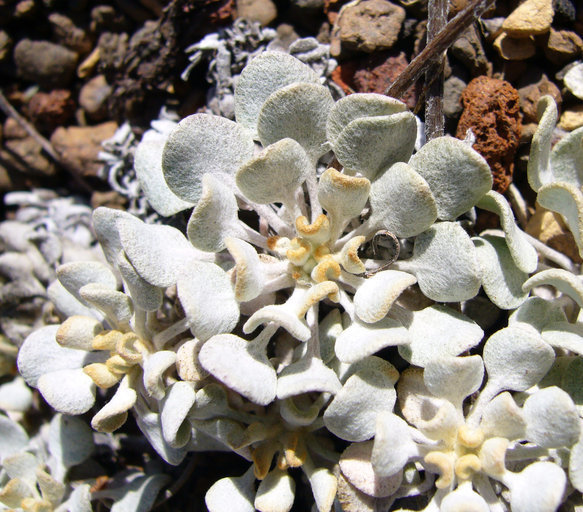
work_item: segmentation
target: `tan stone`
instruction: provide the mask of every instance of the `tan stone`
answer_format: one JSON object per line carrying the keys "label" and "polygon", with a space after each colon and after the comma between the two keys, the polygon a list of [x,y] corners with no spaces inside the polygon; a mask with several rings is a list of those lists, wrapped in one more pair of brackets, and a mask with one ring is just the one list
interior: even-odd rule
{"label": "tan stone", "polygon": [[93,126],[79,127],[75,126],[67,128],[60,127],[53,132],[50,140],[54,147],[60,154],[63,159],[68,166],[82,176],[95,176],[98,170],[102,167],[102,163],[97,158],[99,151],[101,151],[101,144],[104,140],[112,137],[118,126],[116,122],[112,121]]}
{"label": "tan stone", "polygon": [[506,60],[525,60],[535,55],[536,51],[534,40],[532,37],[524,38],[514,38],[505,33],[503,33],[498,36],[494,42],[494,47],[502,58]]}
{"label": "tan stone", "polygon": [[583,40],[575,32],[567,30],[555,30],[551,28],[547,43],[547,47],[543,50],[548,59],[555,63],[561,64],[571,60],[575,60],[583,52]]}
{"label": "tan stone", "polygon": [[274,3],[270,0],[237,0],[236,3],[238,16],[244,18],[255,21],[259,21],[261,25],[265,26],[272,22],[277,16],[277,9]]}
{"label": "tan stone", "polygon": [[527,37],[531,35],[543,34],[549,31],[553,18],[554,13],[552,5],[552,0],[526,0],[507,17],[503,24],[502,29],[510,35],[514,37]]}
{"label": "tan stone", "polygon": [[561,116],[557,127],[567,131],[571,131],[583,126],[583,105],[578,105],[570,109],[564,111]]}
{"label": "tan stone", "polygon": [[582,261],[576,244],[572,234],[564,223],[560,215],[554,212],[548,211],[537,204],[535,213],[529,220],[526,227],[526,232],[552,248],[561,252],[578,264]]}

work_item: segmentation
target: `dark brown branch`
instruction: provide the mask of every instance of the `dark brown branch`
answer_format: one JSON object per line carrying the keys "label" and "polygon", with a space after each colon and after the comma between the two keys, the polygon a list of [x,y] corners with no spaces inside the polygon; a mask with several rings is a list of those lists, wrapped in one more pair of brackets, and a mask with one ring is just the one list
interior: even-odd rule
{"label": "dark brown branch", "polygon": [[428,68],[436,58],[440,57],[444,51],[448,49],[462,32],[492,4],[495,0],[472,0],[465,9],[456,15],[423,50],[406,68],[385,92],[386,95],[397,98],[402,97],[409,87],[415,83]]}
{"label": "dark brown branch", "polygon": [[[445,57],[443,53],[429,67],[425,74],[425,86],[427,93],[427,99],[425,107],[425,128],[426,140],[428,141],[436,137],[443,136],[444,132],[443,98],[444,76],[444,69]],[[427,44],[430,44],[447,24],[448,0],[429,0],[428,7]]]}

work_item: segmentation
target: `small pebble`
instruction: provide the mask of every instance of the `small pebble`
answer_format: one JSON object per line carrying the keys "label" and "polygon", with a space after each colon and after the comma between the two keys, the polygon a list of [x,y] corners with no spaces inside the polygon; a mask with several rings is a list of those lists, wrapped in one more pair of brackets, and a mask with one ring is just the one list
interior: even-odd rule
{"label": "small pebble", "polygon": [[560,109],[562,101],[562,96],[558,87],[540,70],[530,69],[519,82],[518,92],[520,97],[520,104],[525,123],[538,121],[537,110],[538,101],[543,95],[551,95]]}
{"label": "small pebble", "polygon": [[557,64],[561,65],[576,59],[582,54],[583,48],[583,40],[574,31],[566,30],[555,30],[551,28],[544,52],[547,58],[553,65]]}
{"label": "small pebble", "polygon": [[571,131],[583,126],[583,105],[577,105],[577,106],[567,109],[561,114],[558,126],[560,128],[567,131]]}
{"label": "small pebble", "polygon": [[32,97],[27,106],[28,113],[31,119],[39,131],[46,133],[51,133],[56,127],[68,124],[73,119],[75,111],[75,103],[72,97],[70,90],[60,89],[55,89],[48,93],[38,92]]}
{"label": "small pebble", "polygon": [[514,38],[504,32],[498,36],[494,42],[494,47],[502,58],[506,60],[525,60],[535,55],[536,51],[534,40],[532,37],[522,38]]}
{"label": "small pebble", "polygon": [[335,22],[332,32],[330,52],[332,56],[339,56],[342,50],[357,51],[370,53],[376,51],[389,49],[396,43],[406,15],[405,9],[386,0],[356,0],[343,6]]}
{"label": "small pebble", "polygon": [[544,34],[550,30],[551,25],[553,18],[553,13],[552,0],[526,0],[515,9],[505,20],[502,27],[505,32],[511,36],[519,38],[523,38],[532,35]]}
{"label": "small pebble", "polygon": [[113,88],[108,84],[104,75],[97,75],[84,84],[79,93],[79,104],[84,110],[88,118],[94,121],[100,121],[105,119],[107,115],[107,100]]}
{"label": "small pebble", "polygon": [[260,22],[262,26],[265,26],[272,22],[277,16],[277,9],[274,3],[270,0],[237,0],[236,3],[238,16],[246,19]]}
{"label": "small pebble", "polygon": [[28,39],[21,39],[14,49],[14,59],[19,76],[25,80],[38,83],[41,87],[50,89],[67,87],[74,75],[78,54],[62,46],[46,41],[32,41]]}

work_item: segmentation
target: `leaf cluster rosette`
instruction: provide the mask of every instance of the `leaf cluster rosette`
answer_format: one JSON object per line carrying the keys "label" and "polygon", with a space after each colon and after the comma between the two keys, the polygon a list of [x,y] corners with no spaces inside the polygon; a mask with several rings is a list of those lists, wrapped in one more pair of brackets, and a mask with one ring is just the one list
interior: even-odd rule
{"label": "leaf cluster rosette", "polygon": [[[61,267],[49,293],[66,320],[59,326],[47,326],[27,338],[19,354],[19,372],[59,411],[79,415],[94,407],[96,388],[116,390],[91,421],[96,430],[115,431],[132,410],[143,433],[166,461],[177,465],[189,450],[233,450],[252,464],[243,475],[222,478],[209,489],[205,499],[210,512],[232,510],[289,511],[295,501],[295,468],[301,468],[320,512],[331,511],[337,498],[344,508],[388,505],[398,498],[423,494],[433,496],[429,510],[483,509],[508,489],[512,510],[555,510],[566,488],[565,463],[549,461],[579,447],[578,401],[569,397],[565,382],[538,385],[555,363],[555,352],[578,344],[573,324],[534,326],[516,318],[533,317],[531,291],[551,284],[583,305],[582,286],[572,274],[552,268],[529,277],[537,268],[538,257],[504,197],[492,191],[491,169],[469,142],[441,136],[416,149],[418,122],[401,101],[374,94],[353,94],[336,102],[315,72],[286,53],[263,52],[242,71],[235,90],[235,121],[207,114],[190,115],[172,129],[147,135],[136,149],[135,171],[152,206],[164,217],[192,209],[185,234],[170,226],[147,224],[126,213],[100,207],[93,215],[94,227],[108,263],[70,263]],[[481,289],[498,310],[517,310],[512,324],[490,336],[481,348],[485,330],[458,305],[476,298]],[[476,207],[498,215],[501,229],[471,237],[471,220]],[[532,497],[525,490],[530,479],[550,478]],[[383,355],[400,354],[399,364],[411,366],[401,374]],[[579,478],[579,454],[568,469],[572,482]],[[341,455],[330,434],[350,445]],[[539,496],[548,508],[530,508]],[[560,341],[567,330],[573,345]],[[551,421],[557,410],[564,423]]]}

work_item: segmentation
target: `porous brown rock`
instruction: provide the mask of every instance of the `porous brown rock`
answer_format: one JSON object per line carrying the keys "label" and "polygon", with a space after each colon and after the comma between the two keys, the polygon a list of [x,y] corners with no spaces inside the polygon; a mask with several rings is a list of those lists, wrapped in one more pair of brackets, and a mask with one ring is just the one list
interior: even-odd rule
{"label": "porous brown rock", "polygon": [[512,175],[514,167],[514,157],[520,140],[521,124],[518,92],[507,81],[481,76],[472,80],[462,94],[461,100],[464,108],[458,124],[456,136],[463,140],[466,136],[467,130],[471,129],[477,139],[473,147],[484,157],[490,166],[494,181],[493,189],[501,193],[505,192],[512,180]]}
{"label": "porous brown rock", "polygon": [[386,0],[357,0],[344,5],[335,21],[331,36],[331,44],[330,51],[333,56],[339,56],[344,50],[371,53],[375,51],[386,50],[392,47],[396,42],[406,15],[405,9]]}
{"label": "porous brown rock", "polygon": [[[408,65],[407,58],[403,52],[388,54],[384,52],[374,54],[364,59],[355,59],[341,63],[332,73],[332,79],[347,93],[354,92],[365,93],[370,92],[384,94],[386,90]],[[418,98],[418,91],[416,86],[411,86],[400,99],[407,104],[410,109],[414,109]]]}
{"label": "porous brown rock", "polygon": [[31,99],[27,107],[28,113],[31,119],[39,131],[46,133],[51,133],[56,127],[65,125],[73,119],[75,112],[75,102],[72,97],[70,90],[60,89],[55,89],[48,93],[40,92],[36,93]]}
{"label": "porous brown rock", "polygon": [[84,127],[74,126],[66,128],[62,127],[56,129],[53,133],[50,139],[52,144],[61,157],[67,167],[75,172],[82,177],[94,177],[103,164],[98,159],[98,154],[101,149],[101,144],[104,140],[112,137],[117,129],[117,122],[111,121],[94,126],[86,126]]}

